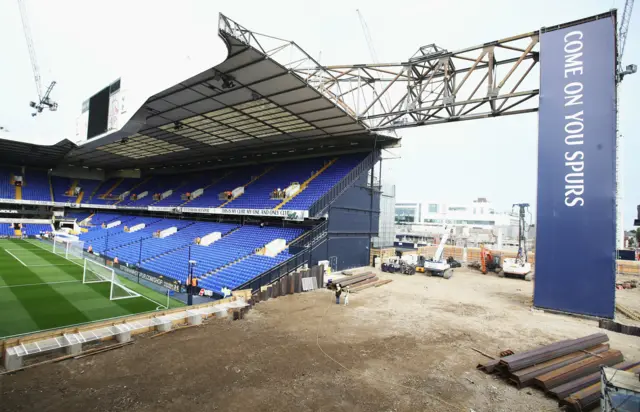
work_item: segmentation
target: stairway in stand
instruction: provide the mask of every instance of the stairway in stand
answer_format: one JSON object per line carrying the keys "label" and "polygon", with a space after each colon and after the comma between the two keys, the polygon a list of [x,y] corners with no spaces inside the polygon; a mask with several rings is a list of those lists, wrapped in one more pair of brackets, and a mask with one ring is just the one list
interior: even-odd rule
{"label": "stairway in stand", "polygon": [[[242,186],[245,187],[245,188],[253,183],[269,172],[274,169],[275,165],[270,167],[264,170],[264,172],[257,176],[256,176],[250,181],[246,184]],[[228,204],[242,195],[241,193],[240,195],[227,201],[219,206],[221,208],[225,207]]]}
{"label": "stairway in stand", "polygon": [[330,161],[314,174],[311,177],[301,184],[300,189],[292,196],[285,199],[279,204],[273,210],[278,210],[286,204],[293,199],[305,189],[306,189],[310,182],[311,182],[321,174],[325,171],[338,160],[338,158],[334,158]]}

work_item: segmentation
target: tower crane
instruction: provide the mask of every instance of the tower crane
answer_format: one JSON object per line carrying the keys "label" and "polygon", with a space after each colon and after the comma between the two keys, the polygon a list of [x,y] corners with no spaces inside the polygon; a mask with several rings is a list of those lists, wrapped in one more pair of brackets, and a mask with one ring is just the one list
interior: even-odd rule
{"label": "tower crane", "polygon": [[622,18],[620,22],[618,37],[618,51],[617,72],[618,82],[622,81],[625,75],[629,74],[633,74],[637,72],[637,65],[633,64],[628,65],[623,70],[622,59],[624,52],[626,43],[630,20],[634,4],[634,0],[626,0]]}
{"label": "tower crane", "polygon": [[43,111],[45,107],[52,111],[56,111],[58,107],[57,103],[51,99],[51,92],[56,84],[55,80],[51,82],[44,93],[42,93],[42,87],[40,73],[30,28],[25,2],[25,0],[17,0],[18,2],[25,38],[26,40],[34,77],[38,98],[38,102],[31,101],[29,105],[35,110],[32,114],[34,117]]}

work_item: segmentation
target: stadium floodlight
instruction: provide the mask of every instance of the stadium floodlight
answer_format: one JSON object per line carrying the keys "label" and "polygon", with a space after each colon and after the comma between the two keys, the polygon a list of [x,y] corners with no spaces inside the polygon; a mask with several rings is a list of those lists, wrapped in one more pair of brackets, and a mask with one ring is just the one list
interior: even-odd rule
{"label": "stadium floodlight", "polygon": [[84,264],[83,277],[82,282],[86,284],[93,283],[110,283],[110,300],[116,300],[139,297],[140,294],[126,287],[118,277],[113,269],[89,259],[85,259]]}

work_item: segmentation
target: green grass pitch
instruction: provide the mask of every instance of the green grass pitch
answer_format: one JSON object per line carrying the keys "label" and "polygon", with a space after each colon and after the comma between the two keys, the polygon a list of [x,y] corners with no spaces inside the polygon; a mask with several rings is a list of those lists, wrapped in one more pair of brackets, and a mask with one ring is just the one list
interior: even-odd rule
{"label": "green grass pitch", "polygon": [[[31,332],[74,325],[138,313],[153,311],[168,303],[165,295],[120,277],[122,283],[143,296],[112,301],[109,299],[110,283],[82,284],[83,267],[51,252],[51,246],[38,240],[11,240],[0,240],[0,338]],[[183,306],[181,302],[171,299],[170,307]]]}

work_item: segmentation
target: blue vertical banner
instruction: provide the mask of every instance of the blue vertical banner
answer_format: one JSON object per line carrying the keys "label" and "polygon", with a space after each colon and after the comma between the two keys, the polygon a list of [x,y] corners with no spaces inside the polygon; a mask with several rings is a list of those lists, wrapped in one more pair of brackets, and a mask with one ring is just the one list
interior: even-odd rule
{"label": "blue vertical banner", "polygon": [[611,13],[588,22],[541,32],[540,43],[541,82],[539,113],[538,177],[534,306],[583,315],[613,318],[615,313],[615,208],[616,92],[615,75],[616,67],[615,14]]}

